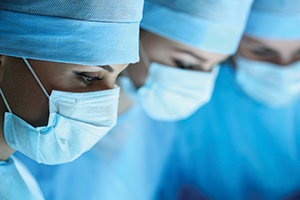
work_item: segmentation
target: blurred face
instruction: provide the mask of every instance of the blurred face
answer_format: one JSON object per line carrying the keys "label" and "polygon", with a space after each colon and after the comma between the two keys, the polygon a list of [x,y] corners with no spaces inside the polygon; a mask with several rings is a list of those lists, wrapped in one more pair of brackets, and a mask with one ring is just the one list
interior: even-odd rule
{"label": "blurred face", "polygon": [[286,66],[291,64],[296,61],[300,60],[300,40],[280,40],[262,39],[250,37],[245,35],[242,39],[237,53],[246,58],[254,60],[269,62],[279,65]]}
{"label": "blurred face", "polygon": [[[140,37],[140,41],[150,62],[155,62],[163,64],[168,66],[200,71],[205,71],[209,72],[215,64],[219,63],[226,59],[228,55],[211,52],[203,50],[182,44],[159,36],[155,34],[142,30],[141,29]],[[147,75],[147,69],[143,62],[133,65],[131,65],[127,68],[131,78],[138,88],[143,85]]]}
{"label": "blurred face", "polygon": [[[48,99],[24,62],[23,59],[0,55],[0,85],[9,104],[13,113],[32,125],[35,126],[47,125],[48,116],[49,110]],[[127,65],[91,66],[53,62],[27,59],[28,61],[45,88],[50,95],[52,90],[72,92],[87,92],[105,90],[114,88],[115,79],[118,75]]]}

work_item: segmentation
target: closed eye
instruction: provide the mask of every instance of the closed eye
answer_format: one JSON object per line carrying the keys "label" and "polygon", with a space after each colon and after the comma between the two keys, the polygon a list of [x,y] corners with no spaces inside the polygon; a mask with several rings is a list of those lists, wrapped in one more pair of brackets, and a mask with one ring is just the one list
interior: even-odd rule
{"label": "closed eye", "polygon": [[252,50],[252,52],[257,55],[267,56],[271,55],[275,53],[273,50],[265,48],[261,49],[255,50]]}
{"label": "closed eye", "polygon": [[195,69],[201,69],[203,68],[199,65],[195,65],[189,64],[179,60],[174,60],[174,61],[176,65],[176,67],[184,69],[194,70]]}

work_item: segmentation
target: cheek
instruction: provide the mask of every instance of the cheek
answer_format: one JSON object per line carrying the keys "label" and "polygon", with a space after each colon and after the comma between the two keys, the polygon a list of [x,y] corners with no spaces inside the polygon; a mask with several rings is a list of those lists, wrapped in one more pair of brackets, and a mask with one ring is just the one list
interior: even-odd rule
{"label": "cheek", "polygon": [[34,126],[46,125],[48,118],[48,99],[32,76],[29,71],[24,70],[22,73],[10,71],[4,72],[5,74],[2,80],[1,85],[5,96],[14,114],[18,116],[27,122]]}

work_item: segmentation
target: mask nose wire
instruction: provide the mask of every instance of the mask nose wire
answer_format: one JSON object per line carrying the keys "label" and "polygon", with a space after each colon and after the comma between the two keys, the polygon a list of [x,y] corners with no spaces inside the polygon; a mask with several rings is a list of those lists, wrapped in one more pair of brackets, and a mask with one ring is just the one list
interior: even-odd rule
{"label": "mask nose wire", "polygon": [[49,99],[50,97],[46,90],[39,79],[30,65],[26,58],[22,57],[22,58],[29,69],[36,80],[45,94],[48,98]]}
{"label": "mask nose wire", "polygon": [[140,42],[140,46],[139,44],[140,48],[140,51],[142,59],[144,63],[147,68],[148,69],[149,69],[150,63],[150,61],[144,49],[141,40]]}
{"label": "mask nose wire", "polygon": [[7,101],[1,88],[0,87],[0,91],[1,97],[2,97],[5,104],[9,112],[12,113],[12,111]]}

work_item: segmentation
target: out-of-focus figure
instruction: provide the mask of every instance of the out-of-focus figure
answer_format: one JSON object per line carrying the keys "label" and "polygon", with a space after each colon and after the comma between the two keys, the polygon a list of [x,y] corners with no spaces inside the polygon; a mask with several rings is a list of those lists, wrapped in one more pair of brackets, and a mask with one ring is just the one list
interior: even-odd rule
{"label": "out-of-focus figure", "polygon": [[[162,196],[167,200],[176,199],[180,200],[200,194],[215,200],[227,200],[288,199],[297,199],[297,192],[300,188],[300,103],[300,1],[288,1],[258,0],[254,3],[243,39],[241,41],[237,54],[233,57],[233,61],[229,61],[222,66],[211,101],[190,118],[179,123],[178,129],[180,134],[174,149],[174,155],[170,161],[168,171],[162,191]],[[188,185],[192,185],[191,189],[186,189]]]}
{"label": "out-of-focus figure", "polygon": [[128,67],[128,74],[133,83],[130,83],[130,79],[124,77],[120,79],[120,83],[125,93],[139,101],[146,112],[153,119],[165,121],[171,121],[184,119],[190,116],[199,108],[209,102],[214,88],[215,80],[219,71],[219,63],[235,52],[242,33],[244,29],[245,23],[252,0],[242,1],[230,1],[226,0],[212,1],[207,1],[199,0],[195,1],[173,0],[151,0],[145,2],[144,17],[141,23],[140,54],[142,59],[140,63]]}
{"label": "out-of-focus figure", "polygon": [[230,1],[226,0],[210,1],[199,0],[195,1],[178,0],[168,1],[145,1],[145,8],[140,39],[141,43],[141,62],[135,65],[131,65],[127,72],[128,77],[120,77],[121,92],[119,109],[120,114],[117,125],[92,151],[87,153],[72,163],[53,167],[36,165],[27,161],[29,167],[39,182],[47,199],[117,199],[140,200],[155,199],[160,183],[161,177],[164,173],[164,168],[176,135],[176,124],[172,121],[186,118],[210,100],[219,68],[218,64],[236,51],[243,32],[252,1]]}
{"label": "out-of-focus figure", "polygon": [[143,1],[138,0],[122,1],[84,1],[80,0],[68,1],[55,0],[51,1],[42,0],[36,1],[15,1],[1,0],[0,5],[0,93],[1,97],[0,106],[0,200],[38,200],[44,198],[35,180],[23,164],[18,161],[12,154],[17,151],[37,162],[51,165],[70,162],[89,150],[116,124],[119,93],[119,87],[115,85],[115,81],[120,72],[124,70],[129,63],[134,63],[139,60],[138,49],[139,22],[141,18]]}

